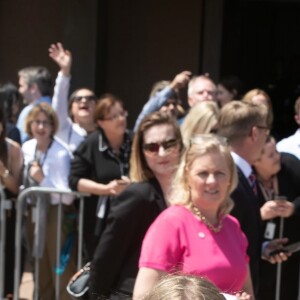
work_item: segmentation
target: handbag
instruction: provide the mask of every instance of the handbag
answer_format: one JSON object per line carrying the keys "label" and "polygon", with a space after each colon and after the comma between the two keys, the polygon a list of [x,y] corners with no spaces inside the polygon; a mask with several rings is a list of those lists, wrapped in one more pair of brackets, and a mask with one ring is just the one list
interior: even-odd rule
{"label": "handbag", "polygon": [[80,299],[84,300],[89,298],[88,295],[89,284],[90,274],[90,267],[91,263],[89,262],[73,276],[69,282],[66,288],[68,293],[74,298],[72,299]]}

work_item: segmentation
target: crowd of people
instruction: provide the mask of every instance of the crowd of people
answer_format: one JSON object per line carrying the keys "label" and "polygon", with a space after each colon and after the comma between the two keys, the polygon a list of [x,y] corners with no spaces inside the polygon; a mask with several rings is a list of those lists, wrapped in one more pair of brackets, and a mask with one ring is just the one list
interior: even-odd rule
{"label": "crowd of people", "polygon": [[[19,89],[8,83],[0,87],[0,181],[7,198],[12,201],[12,209],[7,213],[6,242],[5,295],[10,300],[13,295],[14,234],[16,217],[15,202],[22,184],[24,188],[35,186],[74,190],[91,195],[84,198],[83,251],[83,261],[90,262],[89,299],[239,299],[274,300],[276,290],[274,286],[280,284],[280,299],[296,300],[299,292],[299,253],[287,253],[282,250],[285,244],[300,241],[300,235],[297,229],[300,224],[300,171],[299,132],[277,143],[271,135],[273,118],[271,99],[264,90],[254,89],[244,94],[240,80],[233,76],[224,78],[216,85],[207,74],[193,77],[189,71],[182,71],[170,81],[160,81],[155,84],[131,131],[127,125],[128,112],[123,101],[113,94],[104,94],[98,98],[90,88],[81,87],[70,94],[72,54],[59,43],[50,45],[49,56],[60,68],[53,89],[49,71],[43,67],[28,67],[19,71]],[[41,299],[55,299],[56,257],[56,230],[59,196],[52,194],[28,197],[24,213],[24,243],[23,256],[40,258],[40,264],[38,293]],[[76,216],[78,212],[77,200],[65,194],[61,199],[63,207],[61,236],[63,246],[68,245],[68,258],[60,268],[60,299],[71,299],[65,288],[76,270]],[[179,95],[186,89],[189,110],[185,111]],[[295,103],[295,121],[300,124],[300,98]],[[277,264],[281,267],[281,282],[276,282]]]}

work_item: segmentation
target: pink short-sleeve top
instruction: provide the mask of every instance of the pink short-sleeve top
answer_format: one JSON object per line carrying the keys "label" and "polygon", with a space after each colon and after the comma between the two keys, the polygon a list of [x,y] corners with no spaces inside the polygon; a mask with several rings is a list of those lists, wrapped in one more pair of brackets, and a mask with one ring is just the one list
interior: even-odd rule
{"label": "pink short-sleeve top", "polygon": [[150,227],[144,239],[139,262],[139,267],[145,267],[164,271],[169,273],[174,272],[181,272],[185,274],[191,274],[207,278],[215,284],[221,291],[229,293],[234,293],[241,290],[246,279],[249,259],[246,252],[248,244],[247,240],[244,234],[241,230],[238,220],[228,214],[225,218],[224,216],[222,229],[217,233],[212,231],[202,222],[188,209],[182,206],[171,206],[159,215],[158,217]]}

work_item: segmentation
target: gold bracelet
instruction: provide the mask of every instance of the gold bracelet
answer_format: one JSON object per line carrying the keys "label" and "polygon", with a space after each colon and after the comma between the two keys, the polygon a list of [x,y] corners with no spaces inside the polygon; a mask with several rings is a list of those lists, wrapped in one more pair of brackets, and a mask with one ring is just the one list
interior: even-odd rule
{"label": "gold bracelet", "polygon": [[2,175],[1,177],[3,180],[7,179],[7,178],[10,174],[9,170],[7,168]]}

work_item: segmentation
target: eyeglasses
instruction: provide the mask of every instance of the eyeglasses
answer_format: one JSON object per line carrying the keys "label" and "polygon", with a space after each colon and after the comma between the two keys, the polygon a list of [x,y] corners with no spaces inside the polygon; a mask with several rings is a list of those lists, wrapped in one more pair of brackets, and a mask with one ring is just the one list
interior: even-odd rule
{"label": "eyeglasses", "polygon": [[159,150],[161,146],[163,148],[165,152],[170,152],[177,146],[178,142],[178,140],[176,139],[170,139],[170,140],[159,142],[161,143],[148,143],[143,145],[143,148],[145,152],[152,154],[156,154],[160,151]]}
{"label": "eyeglasses", "polygon": [[33,124],[36,126],[38,126],[42,125],[44,127],[51,127],[52,125],[52,123],[48,121],[37,120],[33,120],[32,123]]}
{"label": "eyeglasses", "polygon": [[86,99],[88,102],[92,101],[96,101],[96,99],[97,99],[95,95],[88,95],[86,96],[75,96],[71,99],[75,102],[79,103],[82,99]]}
{"label": "eyeglasses", "polygon": [[123,111],[118,113],[113,115],[113,116],[101,119],[104,121],[114,121],[118,119],[120,117],[126,118],[128,116],[128,112],[127,111]]}

